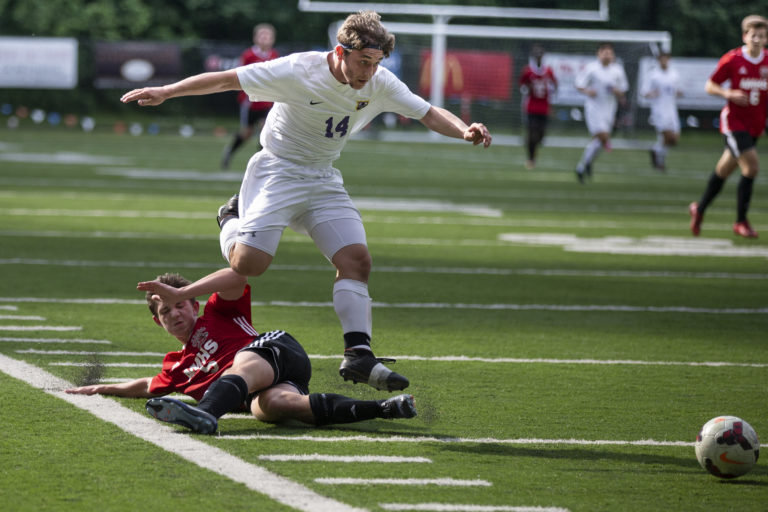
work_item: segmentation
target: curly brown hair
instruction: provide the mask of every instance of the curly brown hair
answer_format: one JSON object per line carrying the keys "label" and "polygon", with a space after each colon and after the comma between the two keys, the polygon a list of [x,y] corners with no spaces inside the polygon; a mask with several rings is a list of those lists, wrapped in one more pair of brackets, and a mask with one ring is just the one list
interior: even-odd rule
{"label": "curly brown hair", "polygon": [[383,52],[385,57],[389,57],[390,53],[394,50],[395,42],[395,36],[387,31],[380,22],[381,16],[377,13],[373,11],[361,11],[349,15],[337,32],[337,40],[346,50],[353,49],[361,50],[367,48],[375,47]]}
{"label": "curly brown hair", "polygon": [[[175,288],[180,288],[192,284],[189,280],[177,273],[167,273],[157,276],[156,280],[164,284],[166,284]],[[146,291],[146,300],[150,310],[155,318],[157,315],[157,309],[158,305],[157,302],[152,300],[154,293],[150,291]],[[190,301],[194,303],[195,299],[193,297]]]}

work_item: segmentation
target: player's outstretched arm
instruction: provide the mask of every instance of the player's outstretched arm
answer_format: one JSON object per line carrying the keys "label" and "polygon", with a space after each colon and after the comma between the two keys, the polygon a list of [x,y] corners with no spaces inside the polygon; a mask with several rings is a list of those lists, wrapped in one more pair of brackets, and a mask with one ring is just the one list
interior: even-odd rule
{"label": "player's outstretched arm", "polygon": [[149,389],[152,378],[146,377],[123,383],[115,384],[98,384],[66,389],[65,392],[69,394],[79,394],[92,395],[96,394],[117,396],[131,398],[148,398],[161,395],[150,393]]}
{"label": "player's outstretched arm", "polygon": [[174,303],[217,292],[222,299],[229,300],[236,300],[241,297],[247,283],[247,277],[238,274],[230,268],[224,268],[207,275],[188,285],[180,288],[176,288],[160,282],[156,280],[138,283],[137,288],[138,290],[151,292],[166,303]]}
{"label": "player's outstretched arm", "polygon": [[463,139],[476,145],[482,143],[485,148],[489,147],[492,141],[492,138],[488,129],[481,123],[473,123],[468,126],[464,122],[449,111],[438,107],[432,106],[424,117],[420,121],[428,128],[440,134],[455,138]]}
{"label": "player's outstretched arm", "polygon": [[135,101],[141,106],[156,106],[162,104],[165,100],[176,97],[196,95],[203,95],[232,90],[241,90],[240,84],[235,70],[227,70],[227,71],[203,73],[189,77],[175,83],[159,87],[148,87],[129,91],[120,98],[123,103]]}

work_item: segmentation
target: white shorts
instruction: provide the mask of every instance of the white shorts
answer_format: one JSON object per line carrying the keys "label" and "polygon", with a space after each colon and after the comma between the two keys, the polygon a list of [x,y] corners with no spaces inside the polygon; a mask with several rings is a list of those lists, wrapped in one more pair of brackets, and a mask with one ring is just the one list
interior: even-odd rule
{"label": "white shorts", "polygon": [[608,108],[609,107],[596,108],[585,105],[585,120],[588,131],[591,135],[595,135],[599,133],[612,133],[615,121],[616,107]]}
{"label": "white shorts", "polygon": [[344,187],[340,171],[332,167],[321,169],[303,166],[278,157],[263,149],[251,158],[242,182],[239,197],[239,215],[241,222],[236,242],[265,251],[274,256],[284,229],[288,227],[299,233],[308,234],[329,261],[339,249],[352,244],[367,244],[361,216]]}
{"label": "white shorts", "polygon": [[680,122],[678,114],[676,110],[672,111],[666,109],[662,110],[651,110],[651,123],[657,132],[663,132],[670,131],[676,133],[680,133]]}

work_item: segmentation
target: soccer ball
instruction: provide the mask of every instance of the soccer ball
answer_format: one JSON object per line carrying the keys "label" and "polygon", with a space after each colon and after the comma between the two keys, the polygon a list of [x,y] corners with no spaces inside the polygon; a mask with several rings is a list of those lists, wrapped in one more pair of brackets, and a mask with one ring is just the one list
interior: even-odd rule
{"label": "soccer ball", "polygon": [[746,421],[734,416],[719,416],[708,421],[702,428],[696,439],[695,446],[696,456],[701,466],[714,476],[727,479],[734,478],[748,473],[758,460],[759,452],[759,440],[755,431]]}

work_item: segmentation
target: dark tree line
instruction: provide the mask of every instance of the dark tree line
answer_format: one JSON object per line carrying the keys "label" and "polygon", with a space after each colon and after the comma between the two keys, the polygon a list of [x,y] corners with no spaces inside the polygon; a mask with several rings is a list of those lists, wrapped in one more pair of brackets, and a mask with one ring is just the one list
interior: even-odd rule
{"label": "dark tree line", "polygon": [[[326,31],[329,23],[342,18],[344,14],[300,12],[295,0],[0,0],[0,35],[75,37],[79,39],[110,40],[170,40],[190,42],[201,40],[218,40],[237,41],[248,40],[251,28],[256,22],[269,21],[277,27],[279,40],[324,45],[327,41]],[[684,56],[718,56],[727,50],[740,44],[739,22],[746,14],[757,13],[768,14],[768,7],[763,0],[609,0],[610,20],[606,23],[585,23],[575,25],[587,28],[600,28],[668,31],[672,34],[674,54]],[[599,0],[424,0],[422,3],[529,7],[596,8]],[[542,20],[480,20],[455,17],[454,23],[468,24],[535,25],[550,27],[563,26],[563,22]],[[425,18],[387,15],[385,19],[396,21],[429,21]]]}

